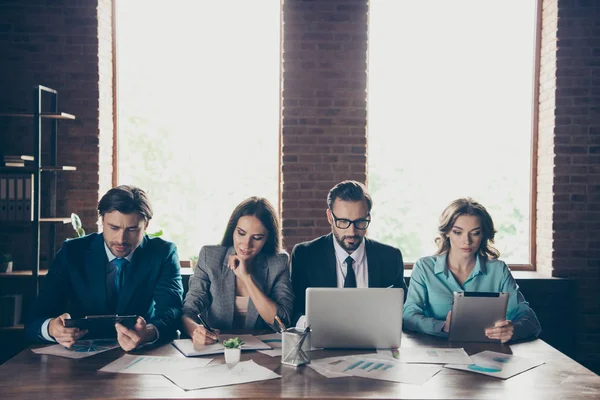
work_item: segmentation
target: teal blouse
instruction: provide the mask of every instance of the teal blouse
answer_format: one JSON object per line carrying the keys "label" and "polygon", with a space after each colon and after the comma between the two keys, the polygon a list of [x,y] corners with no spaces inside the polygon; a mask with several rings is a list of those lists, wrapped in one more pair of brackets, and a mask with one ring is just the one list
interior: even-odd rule
{"label": "teal blouse", "polygon": [[453,298],[453,292],[469,291],[474,292],[509,292],[509,298],[506,318],[512,321],[514,328],[512,340],[538,336],[541,330],[540,324],[535,313],[525,300],[508,267],[503,261],[486,259],[481,257],[477,257],[476,264],[470,275],[461,287],[447,267],[447,254],[424,257],[416,262],[413,268],[407,297],[403,311],[403,321],[404,327],[410,330],[443,337],[447,337],[447,333],[442,331],[446,317],[452,306]]}

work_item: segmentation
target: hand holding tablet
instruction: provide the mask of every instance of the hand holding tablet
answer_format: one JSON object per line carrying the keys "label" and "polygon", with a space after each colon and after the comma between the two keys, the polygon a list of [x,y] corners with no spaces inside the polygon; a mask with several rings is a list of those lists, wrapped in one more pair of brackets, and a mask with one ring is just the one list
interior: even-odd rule
{"label": "hand holding tablet", "polygon": [[118,315],[93,315],[75,319],[64,319],[64,326],[68,328],[77,328],[88,331],[86,338],[92,339],[93,338],[115,338],[117,334],[114,324],[119,323],[129,329],[134,329],[137,320],[137,316],[133,315],[122,316]]}

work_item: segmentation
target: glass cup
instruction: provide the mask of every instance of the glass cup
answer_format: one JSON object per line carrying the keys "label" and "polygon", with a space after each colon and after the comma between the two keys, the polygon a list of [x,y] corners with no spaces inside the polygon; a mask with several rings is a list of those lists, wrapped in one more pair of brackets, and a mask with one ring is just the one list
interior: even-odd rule
{"label": "glass cup", "polygon": [[304,330],[294,328],[290,328],[282,333],[282,357],[281,362],[284,364],[294,366],[298,366],[306,364],[310,362],[309,352],[311,348],[310,339],[310,331],[304,333]]}

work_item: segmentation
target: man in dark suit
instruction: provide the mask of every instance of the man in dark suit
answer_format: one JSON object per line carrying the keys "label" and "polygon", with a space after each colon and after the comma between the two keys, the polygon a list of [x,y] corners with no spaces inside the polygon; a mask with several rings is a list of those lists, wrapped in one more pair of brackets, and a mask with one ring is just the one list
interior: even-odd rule
{"label": "man in dark suit", "polygon": [[365,237],[371,218],[372,199],[362,183],[354,181],[344,181],[331,188],[327,198],[328,208],[326,213],[333,232],[308,242],[298,243],[293,249],[291,261],[293,291],[295,295],[294,312],[296,319],[305,313],[305,292],[308,287],[391,287],[403,288],[406,296],[407,289],[403,275],[404,269],[402,255],[399,249]]}
{"label": "man in dark suit", "polygon": [[183,289],[177,250],[174,244],[158,238],[151,238],[144,234],[154,213],[144,191],[136,187],[124,185],[111,189],[103,196],[98,205],[98,211],[102,221],[103,233],[93,233],[83,237],[65,241],[56,256],[47,275],[41,292],[26,323],[26,334],[32,341],[57,342],[68,348],[85,335],[88,331],[65,327],[65,319],[83,317],[87,315],[138,315],[134,328],[129,329],[119,323],[115,324],[116,336],[120,345],[126,352],[146,344],[173,339],[181,317]]}

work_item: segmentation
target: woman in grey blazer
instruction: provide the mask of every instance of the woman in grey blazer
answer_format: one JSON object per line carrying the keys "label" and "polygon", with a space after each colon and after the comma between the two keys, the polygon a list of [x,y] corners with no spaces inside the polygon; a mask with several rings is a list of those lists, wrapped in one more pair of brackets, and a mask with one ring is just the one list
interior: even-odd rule
{"label": "woman in grey blazer", "polygon": [[[220,246],[203,246],[193,275],[189,280],[189,289],[184,302],[183,311],[183,328],[196,344],[206,344],[215,343],[220,329],[241,329],[250,330],[273,327],[277,315],[286,325],[290,324],[294,297],[291,287],[288,253],[281,251],[280,226],[274,208],[265,198],[252,197],[245,200],[233,210]],[[197,314],[202,315],[215,334],[208,331],[199,322]]]}

